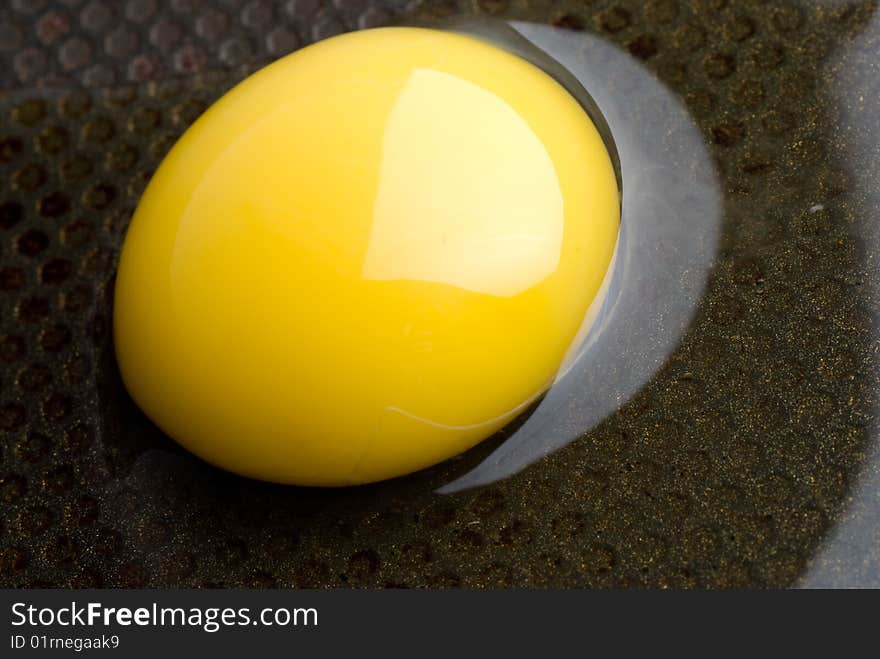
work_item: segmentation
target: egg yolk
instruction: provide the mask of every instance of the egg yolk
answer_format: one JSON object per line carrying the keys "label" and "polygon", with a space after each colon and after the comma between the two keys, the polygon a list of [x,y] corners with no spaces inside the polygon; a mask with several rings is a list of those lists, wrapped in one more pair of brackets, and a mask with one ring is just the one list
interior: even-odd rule
{"label": "egg yolk", "polygon": [[595,126],[577,101],[549,75],[517,56],[470,36],[418,28],[381,28],[334,37],[283,58],[249,77],[219,100],[181,137],[157,170],[137,208],[123,246],[115,289],[114,329],[116,353],[124,383],[137,404],[165,432],[196,455],[220,467],[254,478],[304,485],[337,486],[381,480],[417,470],[464,451],[506,425],[552,384],[602,283],[614,251],[619,221],[618,189],[609,154]]}

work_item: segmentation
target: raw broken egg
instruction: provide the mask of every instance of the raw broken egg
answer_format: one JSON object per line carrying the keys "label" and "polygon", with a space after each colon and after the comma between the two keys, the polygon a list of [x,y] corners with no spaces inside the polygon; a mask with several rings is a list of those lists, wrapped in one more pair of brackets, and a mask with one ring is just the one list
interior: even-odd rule
{"label": "raw broken egg", "polygon": [[381,480],[415,471],[464,451],[509,423],[552,384],[577,338],[612,260],[619,224],[619,190],[607,148],[583,107],[555,79],[522,58],[471,36],[420,28],[379,28],[331,38],[283,58],[249,77],[216,102],[179,140],[157,170],[136,210],[123,246],[115,289],[114,329],[116,353],[124,383],[137,404],[165,432],[196,455],[224,469],[255,478],[303,485],[338,486]]}

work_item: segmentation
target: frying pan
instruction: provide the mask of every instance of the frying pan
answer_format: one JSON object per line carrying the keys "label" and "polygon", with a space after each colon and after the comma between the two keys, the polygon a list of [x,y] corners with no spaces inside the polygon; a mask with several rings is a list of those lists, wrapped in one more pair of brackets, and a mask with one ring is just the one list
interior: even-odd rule
{"label": "frying pan", "polygon": [[[878,267],[880,24],[876,3],[843,0],[803,3],[712,0],[553,2],[542,0],[377,1],[11,0],[0,8],[0,427],[0,587],[783,587],[797,585],[880,586],[880,459],[876,446]],[[113,357],[110,329],[113,274],[125,228],[150,174],[178,136],[208,105],[246,75],[287,52],[334,33],[371,26],[472,15],[545,25],[610,43],[669,88],[693,120],[720,182],[721,212],[717,246],[693,313],[670,352],[630,397],[560,449],[502,478],[448,494],[436,491],[475,469],[517,432],[509,428],[463,456],[405,478],[357,488],[330,490],[284,487],[243,479],[212,468],[179,449],[139,412],[121,386]],[[621,85],[618,99],[642,104]]]}

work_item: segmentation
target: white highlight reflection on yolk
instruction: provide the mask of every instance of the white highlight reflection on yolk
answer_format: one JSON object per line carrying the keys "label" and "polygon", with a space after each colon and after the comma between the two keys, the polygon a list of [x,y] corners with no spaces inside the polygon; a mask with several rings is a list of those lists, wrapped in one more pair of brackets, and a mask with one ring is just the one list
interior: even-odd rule
{"label": "white highlight reflection on yolk", "polygon": [[513,297],[543,280],[557,269],[562,245],[564,216],[562,195],[553,162],[542,143],[525,120],[498,96],[462,78],[439,71],[418,68],[410,75],[393,107],[384,133],[378,191],[375,202],[373,222],[362,272],[364,279],[384,281],[402,280],[423,281],[453,285],[469,291],[501,297]]}

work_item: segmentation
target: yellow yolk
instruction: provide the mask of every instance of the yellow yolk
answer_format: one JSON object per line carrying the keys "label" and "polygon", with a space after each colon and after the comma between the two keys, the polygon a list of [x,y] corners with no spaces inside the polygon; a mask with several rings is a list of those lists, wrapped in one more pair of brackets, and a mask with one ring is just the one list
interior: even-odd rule
{"label": "yellow yolk", "polygon": [[114,322],[116,353],[126,387],[145,413],[177,442],[214,465],[251,477],[286,483],[335,486],[375,481],[418,470],[468,449],[509,422],[551,385],[607,272],[619,228],[619,197],[611,161],[599,133],[576,100],[546,73],[510,53],[465,35],[415,28],[383,28],[336,37],[301,50],[257,72],[220,99],[183,136],[161,164],[139,204],[125,240],[116,283]]}

